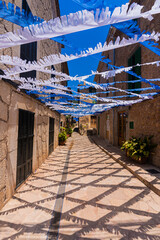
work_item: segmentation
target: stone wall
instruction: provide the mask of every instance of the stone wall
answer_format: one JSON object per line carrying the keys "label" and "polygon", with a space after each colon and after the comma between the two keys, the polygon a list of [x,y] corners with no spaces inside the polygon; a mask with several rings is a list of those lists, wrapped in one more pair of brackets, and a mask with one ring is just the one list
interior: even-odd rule
{"label": "stone wall", "polygon": [[79,119],[79,126],[81,126],[85,128],[87,131],[90,127],[91,121],[91,116],[89,115],[81,117]]}
{"label": "stone wall", "polygon": [[[56,18],[59,14],[59,10],[57,5],[56,7],[56,2],[53,0],[44,0],[46,1],[41,0],[37,0],[31,1],[32,0],[27,0],[27,2],[30,8],[33,15],[41,18],[47,21],[53,18]],[[49,39],[45,40],[39,41],[37,43],[37,60],[51,54],[57,54],[61,52],[61,44]],[[11,23],[3,19],[0,19],[0,34],[3,34],[7,32],[12,32],[15,30],[20,28],[20,26]],[[14,47],[8,48],[0,50],[0,55],[6,55],[20,57],[20,46],[16,46]],[[37,76],[36,74],[37,79],[47,79],[51,77],[51,75],[49,74],[44,73],[40,72],[37,72]],[[14,3],[18,7],[22,8],[22,0],[15,0],[9,1],[11,0],[5,0],[6,3],[10,2]],[[57,64],[54,66],[56,71],[62,71],[62,66],[61,64]],[[7,66],[8,67],[12,67],[14,66],[0,64],[0,69],[5,70]]]}
{"label": "stone wall", "polygon": [[[31,1],[33,0],[27,0],[29,6],[31,10],[33,15],[37,16],[47,21],[53,18],[54,18],[58,17],[59,11],[56,11],[59,9],[57,9],[55,0],[37,0]],[[37,60],[51,54],[57,54],[61,52],[61,44],[49,39],[45,40],[43,40],[38,42],[37,47]],[[51,75],[46,73],[38,72],[37,74],[37,78],[43,79],[47,79],[51,77]],[[62,66],[61,64],[57,64],[53,67],[55,67],[55,70],[61,72],[62,70]]]}
{"label": "stone wall", "polygon": [[116,121],[116,117],[115,110],[112,110],[104,112],[103,113],[98,115],[97,118],[97,133],[98,131],[98,116],[99,118],[100,123],[99,126],[100,124],[99,132],[99,136],[106,140],[109,143],[114,144],[114,140],[116,133],[115,135],[117,128],[116,130],[115,126],[113,127],[114,122]]}
{"label": "stone wall", "polygon": [[17,89],[4,81],[0,79],[0,209],[6,201],[12,196],[15,191],[16,185],[17,154],[18,128],[18,123],[19,109],[30,111],[35,113],[34,132],[33,155],[33,164],[32,168],[33,172],[40,166],[48,155],[49,143],[49,117],[55,118],[55,127],[54,144],[54,148],[56,148],[58,144],[58,135],[59,131],[60,115],[56,112],[51,110],[41,103],[33,98],[21,92],[17,91]]}
{"label": "stone wall", "polygon": [[153,143],[157,144],[158,145],[155,149],[155,153],[152,157],[153,164],[154,164],[160,167],[160,97],[156,97],[155,99],[145,102],[145,101],[140,104],[136,104],[131,106],[129,111],[128,122],[133,121],[134,123],[134,129],[129,131],[129,137],[130,137],[134,136],[139,137],[143,135],[147,135],[149,136],[153,135]]}
{"label": "stone wall", "polygon": [[[118,113],[123,112],[127,115],[126,124],[126,134],[125,138],[126,140],[133,136],[139,137],[143,135],[154,135],[153,140],[154,143],[158,144],[157,148],[155,149],[155,153],[152,157],[152,161],[155,165],[160,167],[160,97],[156,97],[152,100],[148,100],[138,104],[133,105],[130,107],[119,107],[99,115],[100,119],[100,136],[110,143],[114,145],[118,145]],[[104,52],[103,55],[111,60],[111,64],[118,66],[128,66],[128,60],[139,47],[141,47],[141,63],[145,63],[159,60],[159,56],[154,53],[145,47],[139,44],[135,44],[130,46],[121,48],[115,50]],[[155,15],[152,21],[145,19],[139,19],[138,22],[142,32],[144,30],[151,32],[154,31],[159,33],[160,25],[160,15]],[[150,65],[146,66],[141,66],[141,76],[146,79],[159,78],[160,74],[160,68],[155,65]],[[106,41],[108,42],[120,35],[120,38],[127,37],[126,35],[112,27],[109,32],[109,36]],[[142,5],[145,5],[143,11],[149,10],[155,2],[154,0],[134,0],[130,2],[137,2]],[[128,73],[123,73],[115,76],[115,78],[110,78],[106,81],[111,82],[128,81]],[[103,70],[107,70],[107,64],[100,62],[97,70],[101,72]],[[110,127],[109,132],[107,137],[106,133],[107,124],[106,122],[106,114],[110,115],[109,116]],[[118,88],[127,89],[129,84],[123,83],[113,85]],[[104,83],[104,79],[100,79],[97,75],[94,80],[99,83]],[[145,83],[146,82],[141,82],[141,87],[150,87],[150,85]],[[134,129],[130,129],[129,123],[134,122]],[[113,93],[109,93],[107,97],[112,97]],[[160,82],[153,82],[159,86]],[[114,93],[116,95],[121,95],[118,93]],[[105,96],[104,94],[100,94],[100,96]],[[98,120],[97,122],[97,130],[98,128]],[[152,92],[153,90],[149,91]]]}

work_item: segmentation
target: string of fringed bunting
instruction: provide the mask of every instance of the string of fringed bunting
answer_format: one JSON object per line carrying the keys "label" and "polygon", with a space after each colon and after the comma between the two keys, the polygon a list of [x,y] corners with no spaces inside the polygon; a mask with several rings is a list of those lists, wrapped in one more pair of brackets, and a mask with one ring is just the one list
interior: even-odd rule
{"label": "string of fringed bunting", "polygon": [[[3,1],[0,0],[0,18],[2,18],[13,23],[18,25],[22,27],[26,27],[27,26],[44,22],[44,20],[36,16],[33,16],[32,12],[27,12],[23,9],[21,9],[17,6],[14,4],[9,2],[8,5]],[[112,25],[128,36],[132,38],[135,34],[140,37],[141,35],[141,31],[136,21],[132,20],[121,23],[115,24]],[[104,7],[106,7],[108,3],[109,4],[113,7],[111,8],[114,9],[114,6],[107,1],[99,0],[100,1],[95,1],[91,3],[91,1],[84,3],[81,2],[83,1],[80,1],[83,6],[85,6],[86,10],[88,5],[89,6],[93,9],[94,9],[99,6]],[[148,41],[141,43],[141,44],[149,49],[153,52],[159,55],[160,55],[160,51],[156,46],[156,44],[152,41]],[[68,42],[64,36],[59,36],[61,37],[52,38],[52,40],[56,41],[62,44],[75,50],[79,50],[75,47],[74,48],[72,43]]]}
{"label": "string of fringed bunting", "polygon": [[[44,96],[44,93],[48,93],[49,102],[51,100],[50,98],[50,94],[55,94],[55,96],[59,95],[63,96],[67,96],[71,97],[71,94],[64,92],[67,91],[71,91],[66,87],[60,85],[54,84],[53,85],[52,81],[44,81],[46,82],[36,80],[34,79],[24,79],[23,78],[23,83],[20,87],[20,88],[27,89],[32,93],[36,93],[36,94],[40,95],[40,91]],[[78,95],[74,95],[74,100],[77,100],[77,98],[94,101],[93,100],[104,102],[107,102],[107,106],[108,104],[113,107],[114,106],[109,104],[112,103],[116,104],[116,106],[121,106],[126,105],[128,101],[122,101],[116,100],[116,101],[112,98],[101,98],[96,96],[92,96],[88,94],[76,94]],[[84,105],[74,106],[74,108],[70,106],[69,107],[65,106],[62,107],[62,103],[60,107],[59,104],[51,103],[49,103],[51,104],[53,109],[63,111],[63,113],[70,112],[71,113],[75,115],[75,111],[76,112],[76,116],[82,116],[82,112],[84,115]],[[155,96],[152,94],[144,94],[138,95],[140,94],[130,93],[133,94],[133,97],[141,96],[142,99],[148,99],[152,96]],[[100,111],[104,110],[104,104],[103,107],[99,104],[97,104],[97,108],[93,108],[93,106],[90,106],[92,113],[96,109],[96,111]],[[109,88],[116,90],[129,93],[128,92],[124,90],[115,88]],[[47,102],[45,97],[43,96],[44,97],[39,97],[39,99],[45,102]],[[130,101],[130,104],[136,103],[139,100],[133,100],[135,101]],[[89,114],[87,110],[85,114]],[[78,109],[79,109],[79,113],[77,114]],[[73,109],[76,107],[77,110]],[[134,91],[136,90],[138,89],[134,89]],[[119,97],[120,99],[122,96]],[[123,96],[123,97],[127,97],[125,96]],[[22,80],[22,79],[18,79],[21,80]],[[85,109],[86,111],[86,106]]]}
{"label": "string of fringed bunting", "polygon": [[[23,9],[20,9],[19,7],[12,3],[7,3],[4,1],[2,1],[0,0],[0,18],[4,19],[17,25],[21,27],[28,27],[29,25],[38,24],[44,22],[44,20],[43,19],[33,15],[31,11],[29,13]],[[59,36],[61,37],[57,37],[50,39],[67,46],[71,47],[71,43],[67,42],[64,36]]]}
{"label": "string of fringed bunting", "polygon": [[[35,90],[39,96],[41,92],[43,96],[44,93],[48,93],[48,94],[47,98],[45,97],[40,97],[38,98],[42,101],[47,102],[48,97],[50,101],[50,94],[55,94],[55,96],[62,95],[60,96],[66,97],[66,96],[70,97],[71,94],[65,92],[71,91],[69,89],[61,85],[56,84],[54,83],[59,81],[59,79],[54,78],[52,83],[52,80],[44,81],[39,81],[35,79],[26,79],[15,77],[13,77],[9,78],[13,81],[14,80],[21,82],[20,89],[25,89],[29,91],[31,93],[35,93]],[[128,101],[129,100],[125,101],[116,100],[116,98],[128,97],[130,95],[134,97],[142,98],[140,99],[142,100],[149,99],[155,95],[157,93],[147,94],[138,94],[130,92],[130,90],[124,90],[116,88],[110,87],[107,85],[102,87],[102,85],[89,83],[90,82],[84,81],[90,85],[95,86],[97,89],[100,88],[104,90],[109,89],[116,90],[125,93],[127,93],[127,95],[111,97],[109,98],[97,97],[96,95],[82,94],[77,94],[76,96],[76,92],[72,91],[75,95],[74,94],[74,99],[71,101],[75,100],[76,102],[77,98],[80,98],[85,100],[105,102],[108,104],[113,103],[117,105],[115,106],[124,106]],[[61,112],[65,113],[71,111],[69,112],[75,115],[75,107],[78,111],[79,108],[79,113],[76,112],[76,116],[82,116],[82,112],[84,115],[84,111],[80,111],[85,109],[83,104],[83,106],[79,105],[80,106],[74,105],[71,109],[71,103],[69,107],[65,106],[63,108],[61,103],[60,109]],[[93,114],[94,109],[99,112],[103,110],[104,108],[104,104],[102,109],[101,104],[97,104],[97,108],[93,108],[93,106],[90,106],[92,112]],[[124,71],[129,71],[133,66],[130,67],[124,68],[114,72],[116,72],[116,74],[120,73]],[[59,104],[51,103],[53,104],[52,108],[56,110],[59,110]],[[158,67],[160,62],[156,61],[154,62],[148,63],[142,64],[144,65],[156,64]],[[130,104],[135,104],[139,100],[133,100],[135,101],[130,101]],[[64,81],[63,77],[62,79],[61,77],[60,81]],[[135,89],[132,91],[137,91],[140,89]],[[148,89],[141,89],[141,91],[144,90],[150,90]],[[96,72],[93,74],[101,74],[97,72]],[[89,114],[87,110],[85,114]],[[143,65],[139,64],[135,66],[138,66]],[[116,66],[110,65],[114,68]],[[112,107],[114,106],[112,105],[108,105]],[[109,76],[107,73],[107,77]],[[111,71],[106,71],[109,72]]]}
{"label": "string of fringed bunting", "polygon": [[[0,39],[0,49],[54,37],[99,27],[112,24],[130,37],[130,39],[117,37],[114,43],[112,41],[103,45],[100,43],[95,47],[75,54],[67,55],[60,54],[47,56],[37,62],[28,62],[17,57],[12,58],[8,56],[0,56],[0,63],[14,66],[13,68],[5,70],[5,77],[11,80],[19,83],[19,89],[25,89],[28,94],[37,94],[37,98],[53,109],[67,115],[70,114],[79,117],[84,115],[93,114],[105,111],[117,106],[128,106],[151,98],[159,93],[160,87],[154,82],[158,83],[160,79],[145,79],[139,76],[132,71],[134,67],[140,66],[155,65],[159,66],[160,61],[151,62],[128,67],[119,67],[112,65],[105,59],[107,66],[111,66],[112,70],[99,73],[97,71],[85,76],[68,76],[67,74],[55,71],[48,68],[49,66],[93,55],[102,52],[131,45],[136,43],[140,43],[152,51],[159,55],[159,51],[155,42],[159,41],[160,33],[141,33],[140,29],[134,24],[133,20],[142,17],[151,20],[153,19],[152,15],[160,13],[160,0],[156,0],[150,11],[142,11],[143,7],[136,3],[134,3],[130,6],[127,4],[117,7],[111,12],[108,7],[94,11],[89,11],[85,10],[65,16],[51,20],[47,22],[37,18],[33,19],[30,15],[30,26],[27,26],[26,17],[23,11],[18,10],[18,8],[14,9],[14,5],[9,4],[8,9],[4,2],[0,1],[0,17],[4,17],[7,11],[10,15],[14,15],[14,20],[23,22],[26,26],[12,33],[1,34]],[[102,90],[101,94],[110,93],[117,93],[112,96],[104,97],[97,96],[100,92],[91,94],[79,93],[59,84],[57,84],[69,80],[82,82],[86,85],[79,88],[91,87]],[[107,79],[123,72],[126,72],[134,76],[137,80],[127,81],[111,82],[103,84],[92,83],[85,80],[94,75],[100,75],[104,78]],[[27,79],[15,77],[16,74],[27,72],[33,70],[40,71],[45,73],[54,74],[59,77],[47,80]],[[118,83],[138,82],[136,81],[145,82],[151,86],[139,89],[123,89],[113,86]],[[52,97],[56,97],[60,98],[52,100]],[[135,100],[128,100],[133,97]],[[96,104],[100,102],[104,104]]]}
{"label": "string of fringed bunting", "polygon": [[[136,34],[134,38],[130,38],[128,39],[124,38],[121,40],[119,36],[117,38],[115,42],[111,41],[107,45],[106,41],[102,46],[102,43],[97,44],[97,45],[94,49],[92,48],[88,48],[88,50],[81,51],[81,53],[79,54],[73,54],[69,55],[65,54],[66,55],[60,54],[53,54],[45,57],[37,62],[29,62],[16,58],[11,59],[10,57],[4,56],[6,57],[1,57],[1,63],[3,60],[3,63],[7,64],[18,65],[22,67],[26,68],[26,72],[34,69],[39,70],[48,66],[54,65],[69,61],[74,60],[92,55],[106,51],[107,51],[123,47],[132,45],[137,43],[142,42],[149,40],[155,40],[156,42],[159,41],[160,33],[156,33],[154,32],[151,34],[143,34],[138,38]],[[15,69],[11,70],[14,71],[14,70]]]}
{"label": "string of fringed bunting", "polygon": [[[41,68],[40,67],[39,63],[34,62],[32,63],[25,63],[28,62],[17,57],[10,58],[12,57],[8,56],[2,56],[4,55],[0,56],[0,63],[8,64],[12,65],[16,65],[16,67],[11,69],[6,69],[5,74],[8,78],[12,75],[17,75],[15,74],[23,73],[27,71],[36,70],[51,74],[58,75],[56,76],[62,77],[59,79],[55,78],[54,82],[60,82],[70,80],[75,80],[84,82],[86,84],[96,88],[100,88],[102,89],[101,85],[97,84],[93,84],[85,80],[88,78],[95,75],[100,75],[104,78],[107,79],[111,77],[115,77],[116,75],[121,73],[123,72],[127,72],[136,77],[141,79],[141,77],[137,75],[133,72],[131,72],[132,69],[139,66],[143,66],[156,65],[159,67],[160,61],[157,61],[140,64],[137,64],[133,66],[127,67],[120,67],[114,66],[108,63],[108,60],[103,60],[106,61],[108,65],[113,67],[117,69],[101,72],[96,71],[92,71],[92,73],[88,75],[77,77],[70,76],[61,72],[57,72],[57,71],[51,69]],[[143,78],[142,81],[146,81],[145,82],[150,84],[153,88],[158,89],[160,89],[158,85],[152,83],[151,84],[149,80]],[[14,81],[14,78],[10,78],[11,80],[13,79]],[[52,65],[51,63],[50,61],[50,65]]]}
{"label": "string of fringed bunting", "polygon": [[139,100],[132,100],[124,101],[118,104],[117,103],[101,104],[94,104],[93,106],[89,107],[82,108],[78,107],[79,108],[70,107],[66,107],[62,105],[58,104],[51,104],[49,103],[45,105],[49,106],[52,109],[59,111],[65,115],[72,115],[76,117],[81,117],[85,115],[91,115],[97,113],[98,113],[109,110],[112,108],[120,106],[128,106],[132,105],[136,103],[139,103],[143,101],[142,99],[137,99]]}
{"label": "string of fringed bunting", "polygon": [[[140,28],[137,24],[137,21],[133,20],[131,20],[129,21],[123,22],[123,24],[119,23],[113,25],[115,28],[119,30],[126,35],[131,38],[133,38],[136,34],[138,37],[138,38],[142,36],[142,33]],[[147,40],[149,41],[141,42],[140,43],[141,45],[146,47],[148,49],[153,52],[159,56],[160,56],[160,49],[158,47],[158,43],[156,43],[152,40]]]}
{"label": "string of fringed bunting", "polygon": [[62,16],[59,18],[52,19],[47,22],[45,21],[41,23],[35,24],[16,30],[14,33],[10,32],[3,34],[1,34],[0,39],[0,49],[24,44],[45,39],[51,38],[68,34],[81,31],[99,27],[112,24],[140,18],[142,17],[151,20],[153,19],[152,15],[160,13],[160,0],[156,0],[151,10],[144,12],[142,10],[144,7],[136,3],[132,3],[130,7],[128,3],[120,7],[116,7],[112,13],[111,12],[108,7],[101,9],[97,9],[94,11],[89,11],[85,10],[74,13],[70,13],[69,15]]}

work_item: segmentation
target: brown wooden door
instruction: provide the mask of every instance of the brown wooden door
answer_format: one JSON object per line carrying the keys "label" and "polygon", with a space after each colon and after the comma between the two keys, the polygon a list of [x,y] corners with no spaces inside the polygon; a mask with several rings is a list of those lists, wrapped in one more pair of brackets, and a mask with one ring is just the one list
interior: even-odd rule
{"label": "brown wooden door", "polygon": [[121,146],[126,139],[126,116],[125,112],[119,112],[118,115],[118,145]]}

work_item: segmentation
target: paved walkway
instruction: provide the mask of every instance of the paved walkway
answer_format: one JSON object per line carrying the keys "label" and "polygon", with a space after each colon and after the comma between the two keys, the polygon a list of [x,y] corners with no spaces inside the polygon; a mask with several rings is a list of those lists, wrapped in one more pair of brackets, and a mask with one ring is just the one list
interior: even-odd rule
{"label": "paved walkway", "polygon": [[32,175],[0,212],[0,240],[18,239],[41,240],[45,239],[74,240],[96,240],[100,239],[107,240],[123,240],[146,239],[152,240],[160,239],[160,197],[148,188],[128,171],[110,157],[86,137],[74,133],[72,138],[70,138],[65,146],[57,148],[55,152],[51,155],[36,173]]}
{"label": "paved walkway", "polygon": [[91,136],[93,137],[90,137],[100,148],[110,156],[117,162],[119,163],[128,170],[135,176],[139,179],[147,186],[153,191],[159,195],[160,197],[160,170],[159,168],[148,163],[146,164],[139,164],[133,161],[126,157],[125,152],[120,150],[120,148],[113,146],[103,139],[99,137],[95,136]]}

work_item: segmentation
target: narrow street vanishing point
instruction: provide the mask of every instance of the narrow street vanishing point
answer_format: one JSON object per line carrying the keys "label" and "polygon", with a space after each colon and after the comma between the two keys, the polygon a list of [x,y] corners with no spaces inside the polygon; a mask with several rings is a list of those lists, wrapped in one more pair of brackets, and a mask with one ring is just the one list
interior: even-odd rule
{"label": "narrow street vanishing point", "polygon": [[71,138],[69,138],[65,146],[60,146],[48,157],[43,165],[31,176],[27,180],[18,190],[12,198],[2,209],[0,213],[0,239],[6,240],[21,239],[37,240],[46,239],[62,239],[67,240],[90,239],[94,240],[103,239],[119,239],[123,240],[134,239],[160,239],[160,198],[152,191],[114,160],[93,143],[92,139],[86,136],[82,136],[74,132]]}

